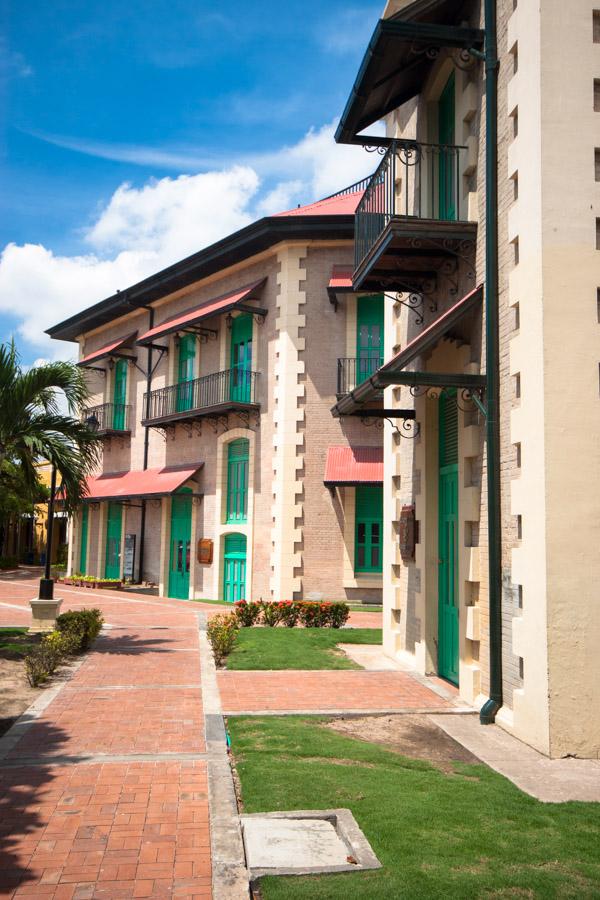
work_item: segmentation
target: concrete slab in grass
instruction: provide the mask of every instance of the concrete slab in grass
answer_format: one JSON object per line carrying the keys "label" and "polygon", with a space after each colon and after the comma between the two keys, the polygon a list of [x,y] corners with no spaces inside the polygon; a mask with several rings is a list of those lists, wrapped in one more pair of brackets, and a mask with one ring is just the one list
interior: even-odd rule
{"label": "concrete slab in grass", "polygon": [[267,875],[296,875],[343,872],[378,868],[382,867],[349,809],[331,809],[327,810],[309,810],[241,815],[241,819],[247,862],[253,879]]}

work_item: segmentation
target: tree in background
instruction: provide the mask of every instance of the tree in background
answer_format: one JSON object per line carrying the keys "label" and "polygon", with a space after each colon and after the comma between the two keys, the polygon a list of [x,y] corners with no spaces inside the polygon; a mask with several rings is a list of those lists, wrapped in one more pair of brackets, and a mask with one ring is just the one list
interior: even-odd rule
{"label": "tree in background", "polygon": [[0,345],[0,472],[3,478],[3,488],[12,490],[17,494],[27,491],[32,499],[39,487],[35,463],[46,460],[55,466],[60,480],[66,509],[71,510],[77,507],[87,492],[86,479],[98,465],[101,445],[97,433],[79,419],[79,413],[89,395],[83,371],[71,362],[52,362],[28,369],[23,369],[13,341]]}

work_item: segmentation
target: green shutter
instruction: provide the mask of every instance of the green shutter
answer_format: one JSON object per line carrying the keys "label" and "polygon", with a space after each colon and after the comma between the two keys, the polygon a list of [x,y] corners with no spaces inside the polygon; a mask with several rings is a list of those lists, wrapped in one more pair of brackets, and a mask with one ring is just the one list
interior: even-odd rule
{"label": "green shutter", "polygon": [[251,315],[240,315],[233,319],[231,335],[231,399],[237,402],[244,403],[250,402],[251,398],[252,343],[253,320]]}
{"label": "green shutter", "polygon": [[123,359],[119,359],[116,364],[114,372],[113,405],[113,421],[112,426],[114,431],[123,431],[125,428],[125,410],[127,386],[127,361]]}
{"label": "green shutter", "polygon": [[118,503],[109,503],[108,510],[106,533],[105,578],[119,578],[121,574],[121,546],[122,524],[122,506]]}
{"label": "green shutter", "polygon": [[87,562],[88,527],[89,511],[88,505],[83,505],[81,513],[81,526],[80,549],[79,565],[78,569],[81,574],[86,574]]}
{"label": "green shutter", "polygon": [[383,572],[382,548],[383,516],[383,487],[378,485],[360,485],[356,487],[355,502],[355,562],[354,569],[356,573],[365,572]]}
{"label": "green shutter", "polygon": [[192,334],[185,334],[179,339],[178,350],[178,376],[177,411],[185,411],[193,408],[193,387],[196,349],[196,337]]}
{"label": "green shutter", "polygon": [[249,441],[245,438],[230,442],[228,446],[226,522],[238,522],[247,520],[248,494]]}
{"label": "green shutter", "polygon": [[[448,151],[439,153],[439,219],[444,220],[456,220],[456,175],[455,171],[456,159],[452,152]],[[438,139],[440,145],[454,145],[455,141],[455,80],[454,73],[452,73],[439,99],[438,108]]]}
{"label": "green shutter", "polygon": [[439,401],[439,455],[438,544],[438,673],[457,685],[459,674],[459,623],[458,600],[458,534],[459,530],[458,509],[458,411],[454,397],[442,394]]}

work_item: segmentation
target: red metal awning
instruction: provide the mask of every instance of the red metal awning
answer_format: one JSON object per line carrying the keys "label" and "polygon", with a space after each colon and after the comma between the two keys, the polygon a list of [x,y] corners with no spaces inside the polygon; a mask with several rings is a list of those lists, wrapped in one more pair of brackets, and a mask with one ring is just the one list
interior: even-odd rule
{"label": "red metal awning", "polygon": [[89,477],[87,482],[88,490],[87,502],[115,500],[121,500],[131,498],[152,498],[171,495],[203,467],[203,461],[184,465],[156,468],[118,473],[110,473]]}
{"label": "red metal awning", "polygon": [[137,336],[137,331],[120,338],[88,354],[78,361],[77,365],[82,366],[90,365],[90,363],[99,361],[110,356],[111,354],[124,347],[131,344]]}
{"label": "red metal awning", "polygon": [[352,278],[353,270],[352,266],[340,265],[334,265],[332,269],[331,276],[329,283],[328,288],[337,291],[353,291]]}
{"label": "red metal awning", "polygon": [[325,471],[324,484],[328,486],[338,485],[379,484],[383,483],[383,448],[366,446],[357,447],[337,446],[328,447]]}
{"label": "red metal awning", "polygon": [[137,344],[143,344],[150,343],[155,339],[175,332],[206,318],[234,309],[251,298],[251,294],[263,286],[266,281],[266,277],[220,296],[186,311],[173,316],[146,332],[138,339]]}

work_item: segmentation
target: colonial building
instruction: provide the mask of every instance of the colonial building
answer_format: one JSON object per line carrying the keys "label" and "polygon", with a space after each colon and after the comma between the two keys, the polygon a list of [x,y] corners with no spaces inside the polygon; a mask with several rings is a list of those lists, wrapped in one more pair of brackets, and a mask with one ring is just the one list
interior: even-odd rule
{"label": "colonial building", "polygon": [[[482,721],[494,721],[548,755],[600,755],[600,603],[599,377],[600,229],[600,14],[592,0],[498,0],[390,0],[372,37],[336,136],[339,142],[368,144],[382,155],[356,211],[353,290],[385,295],[385,365],[333,407],[340,421],[365,409],[384,391],[384,645],[388,655],[410,659],[421,672],[436,673],[456,684],[464,700],[483,707]],[[369,138],[368,127],[381,118],[387,123],[386,139]]]}
{"label": "colonial building", "polygon": [[352,291],[354,210],[363,190],[357,185],[334,197],[259,221],[50,329],[51,337],[80,343],[79,363],[88,373],[92,397],[83,417],[104,437],[102,469],[89,483],[89,496],[73,523],[69,560],[70,571],[158,583],[160,594],[181,598],[270,599],[315,598],[381,601],[382,582],[382,431],[369,419],[332,420],[329,408],[383,363],[383,297]]}

